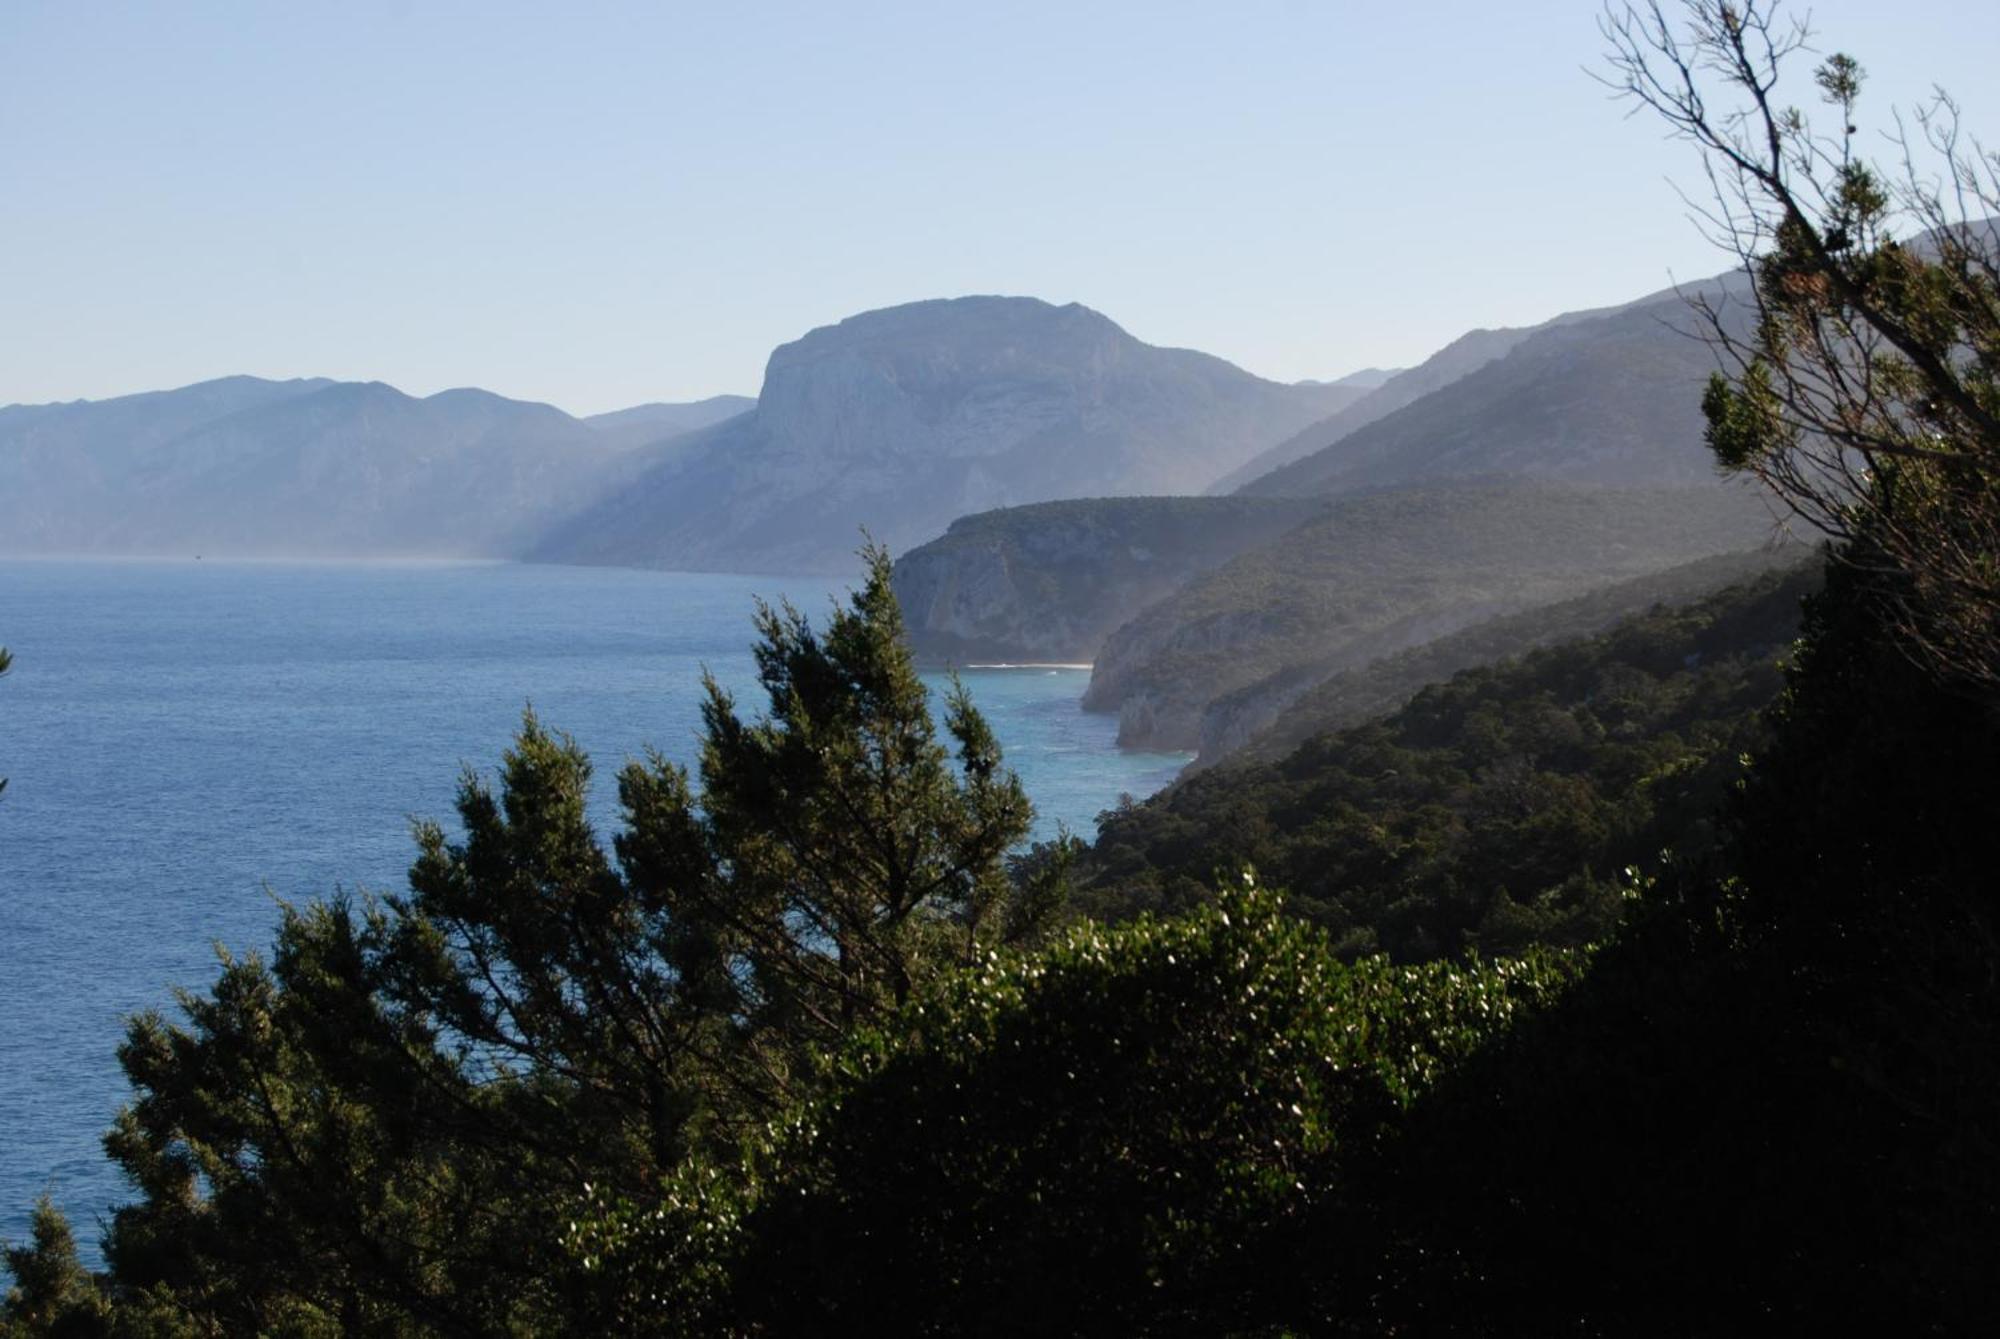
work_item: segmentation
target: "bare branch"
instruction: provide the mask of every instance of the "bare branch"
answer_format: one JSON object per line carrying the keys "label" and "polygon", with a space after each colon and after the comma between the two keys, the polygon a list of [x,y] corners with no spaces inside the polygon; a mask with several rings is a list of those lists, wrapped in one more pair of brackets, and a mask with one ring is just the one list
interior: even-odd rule
{"label": "bare branch", "polygon": [[1838,120],[1823,134],[1805,113],[1778,101],[1778,91],[1800,54],[1817,55],[1807,23],[1782,17],[1778,0],[1688,0],[1672,9],[1650,0],[1607,9],[1600,18],[1609,71],[1600,80],[1698,148],[1709,198],[1686,201],[1701,233],[1735,260],[1748,281],[1741,305],[1703,291],[1690,302],[1723,371],[1708,401],[1710,440],[1725,465],[1760,479],[1793,517],[1832,540],[1845,561],[1865,565],[1898,592],[1895,631],[1910,656],[1950,686],[1987,695],[2000,683],[2000,302],[2000,159],[1964,133],[1960,106],[1941,90],[1907,122],[1895,115],[1883,138],[1893,156],[1887,171],[1862,155],[1856,113],[1865,71],[1847,55],[1826,55],[1812,73],[1819,99]]}

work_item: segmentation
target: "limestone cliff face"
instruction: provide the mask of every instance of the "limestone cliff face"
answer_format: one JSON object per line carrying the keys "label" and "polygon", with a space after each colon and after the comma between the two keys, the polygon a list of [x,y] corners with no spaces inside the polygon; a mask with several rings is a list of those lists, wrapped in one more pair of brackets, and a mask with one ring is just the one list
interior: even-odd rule
{"label": "limestone cliff face", "polygon": [[1085,662],[1093,659],[1107,634],[1143,608],[1247,549],[1270,541],[1325,509],[1314,501],[1212,498],[1123,498],[1047,503],[980,514],[955,521],[945,535],[906,553],[895,563],[895,587],[916,653],[927,662],[1028,661]]}
{"label": "limestone cliff face", "polygon": [[1290,386],[1264,381],[1207,354],[1147,346],[1095,311],[1023,298],[980,297],[918,303],[864,314],[812,332],[772,353],[755,410],[684,441],[674,457],[549,537],[538,555],[555,560],[730,570],[850,572],[863,529],[899,553],[940,534],[959,515],[1053,499],[1198,492],[1265,447],[1366,392],[1351,386]]}

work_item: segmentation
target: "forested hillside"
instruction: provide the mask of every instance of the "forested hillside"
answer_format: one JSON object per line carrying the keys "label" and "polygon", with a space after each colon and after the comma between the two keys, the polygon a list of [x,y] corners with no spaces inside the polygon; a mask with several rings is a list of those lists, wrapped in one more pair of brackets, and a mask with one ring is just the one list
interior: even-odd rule
{"label": "forested hillside", "polygon": [[1591,590],[1580,596],[1475,623],[1461,631],[1323,679],[1308,665],[1301,677],[1312,685],[1303,691],[1285,670],[1212,701],[1204,712],[1203,731],[1193,772],[1218,763],[1277,761],[1310,738],[1392,712],[1422,688],[1464,670],[1517,656],[1547,645],[1594,636],[1622,620],[1661,605],[1682,605],[1768,572],[1794,569],[1812,561],[1811,550],[1796,541],[1783,540],[1757,549],[1705,558]]}
{"label": "forested hillside", "polygon": [[[1701,486],[1713,473],[1700,441],[1699,388],[1714,359],[1686,330],[1691,318],[1680,296],[1655,294],[1619,308],[1568,313],[1532,328],[1470,331],[1415,368],[1400,372],[1223,477],[1212,491],[1291,502],[1398,487],[1433,489],[1510,479],[1572,484]],[[1230,557],[1286,571],[1275,597],[1270,582],[1237,582],[1244,603],[1231,611],[1247,638],[1243,661],[1273,674],[1253,712],[1265,720],[1327,672],[1320,661],[1265,644],[1274,601],[1337,602],[1349,572],[1338,572],[1332,589],[1285,544],[1246,542],[1219,547],[1216,526],[1194,518],[1251,513],[1197,512],[1183,502],[1171,510],[1132,499],[1124,511],[1100,500],[1068,509],[1010,508],[989,519],[954,521],[953,532],[904,555],[914,631],[926,656],[1092,660],[1115,631]],[[1210,749],[1210,742],[1239,742],[1244,729],[1217,722],[1190,723],[1191,703],[1149,703],[1150,720],[1128,720],[1127,742]],[[1683,548],[1675,556],[1684,559],[1752,543],[1760,536],[1743,527],[1710,549]],[[1115,682],[1092,695],[1095,709],[1114,709],[1124,699]],[[1203,671],[1224,692],[1250,690],[1225,672]],[[1414,517],[1412,542],[1422,545],[1432,526]],[[1134,545],[1124,536],[1142,523],[1146,542]],[[1691,291],[1723,291],[1720,281]]]}
{"label": "forested hillside", "polygon": [[1363,427],[1418,400],[1499,358],[1541,327],[1469,330],[1418,365],[1389,377],[1356,402],[1338,410],[1254,457],[1213,485],[1213,492],[1258,491],[1247,486],[1298,460],[1317,453]]}
{"label": "forested hillside", "polygon": [[1618,490],[1494,480],[1435,485],[1345,498],[1277,541],[1247,552],[1155,603],[1111,635],[1096,662],[1084,706],[1120,715],[1120,742],[1133,747],[1191,748],[1200,743],[1210,703],[1252,685],[1268,684],[1272,711],[1324,679],[1503,614],[1575,595],[1596,586],[1761,542],[1773,528],[1768,508],[1740,489]]}
{"label": "forested hillside", "polygon": [[1211,768],[1143,804],[1108,815],[1085,869],[1086,904],[1106,915],[1178,908],[1207,899],[1215,885],[1247,867],[1291,894],[1294,911],[1328,928],[1337,952],[1350,957],[1385,952],[1398,961],[1517,953],[1534,944],[1583,945],[1608,935],[1640,881],[1656,876],[1663,850],[1698,859],[1715,845],[1711,820],[1767,737],[1762,722],[1780,687],[1779,664],[1798,632],[1801,599],[1819,580],[1811,568],[1788,575],[1773,573],[1685,606],[1657,608],[1598,636],[1452,675],[1386,716],[1314,737],[1277,760]]}

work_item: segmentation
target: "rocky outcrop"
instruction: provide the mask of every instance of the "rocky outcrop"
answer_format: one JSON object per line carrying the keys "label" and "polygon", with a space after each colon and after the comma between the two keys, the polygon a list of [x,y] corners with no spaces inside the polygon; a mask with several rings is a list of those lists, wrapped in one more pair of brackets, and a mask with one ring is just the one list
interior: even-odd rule
{"label": "rocky outcrop", "polygon": [[979,297],[919,303],[865,314],[810,333],[772,353],[755,411],[685,439],[675,456],[549,535],[536,554],[547,559],[726,571],[851,572],[863,529],[898,553],[941,534],[959,515],[1056,499],[1197,493],[1266,446],[1366,393],[1358,386],[1279,385],[1203,354],[1144,345],[1097,312],[1022,298]]}
{"label": "rocky outcrop", "polygon": [[928,663],[962,664],[983,661],[1090,662],[1109,633],[1143,608],[1246,550],[1270,541],[1326,509],[1317,501],[1194,497],[1103,499],[1050,503],[983,513],[955,521],[945,535],[906,553],[895,564],[894,581],[914,652]]}

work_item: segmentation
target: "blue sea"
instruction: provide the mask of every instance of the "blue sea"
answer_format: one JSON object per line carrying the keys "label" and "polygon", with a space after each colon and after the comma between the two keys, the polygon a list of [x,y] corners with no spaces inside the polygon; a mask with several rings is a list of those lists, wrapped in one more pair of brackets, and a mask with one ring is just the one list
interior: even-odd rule
{"label": "blue sea", "polygon": [[[544,722],[572,734],[598,764],[595,810],[609,838],[615,770],[650,745],[684,763],[695,757],[701,669],[711,669],[747,713],[758,707],[750,648],[755,598],[790,599],[811,617],[829,609],[828,582],[500,564],[292,564],[0,561],[0,640],[16,660],[0,692],[0,904],[0,1238],[23,1241],[33,1198],[46,1189],[66,1209],[94,1259],[98,1222],[124,1192],[98,1141],[127,1093],[113,1055],[129,1013],[173,1007],[173,988],[203,989],[212,978],[217,947],[244,953],[269,944],[278,902],[348,889],[399,890],[412,853],[411,818],[448,818],[462,767],[491,772],[530,702]],[[1038,807],[1038,836],[1065,824],[1087,837],[1100,810],[1166,785],[1186,757],[1117,750],[1114,720],[1078,711],[1087,670],[973,670],[963,676]]]}

